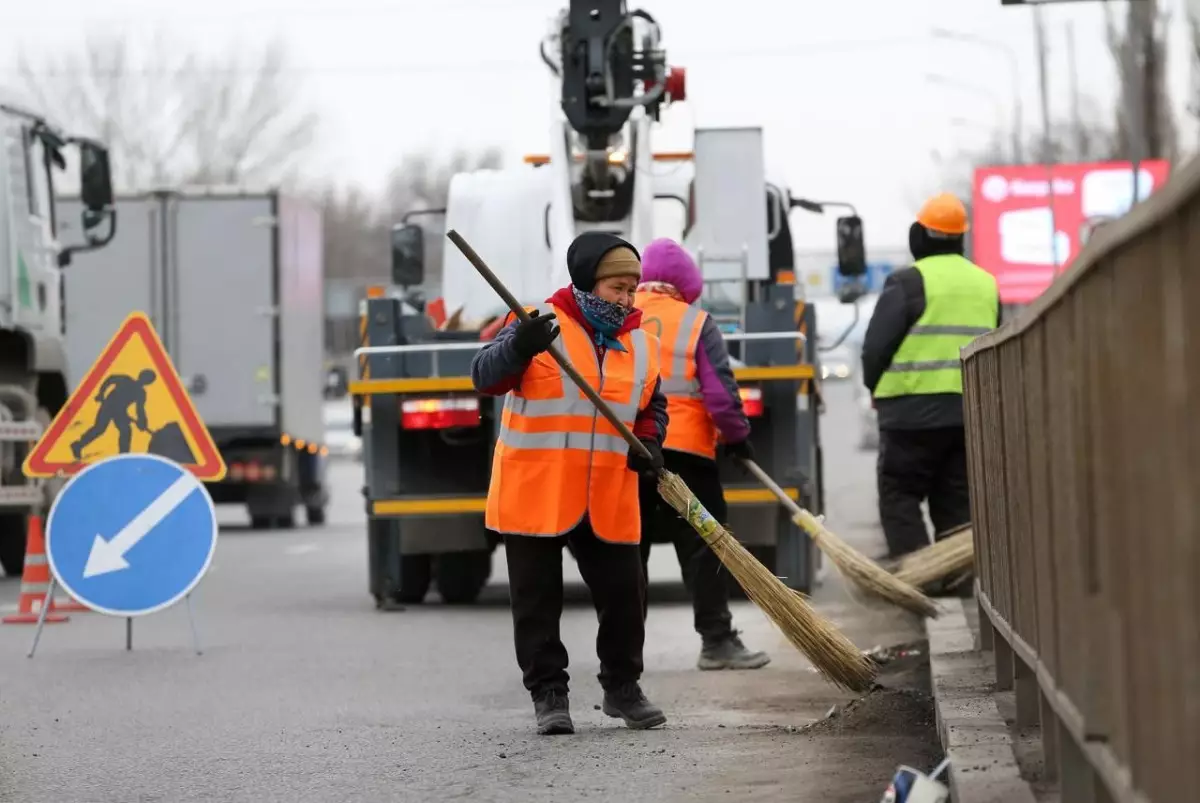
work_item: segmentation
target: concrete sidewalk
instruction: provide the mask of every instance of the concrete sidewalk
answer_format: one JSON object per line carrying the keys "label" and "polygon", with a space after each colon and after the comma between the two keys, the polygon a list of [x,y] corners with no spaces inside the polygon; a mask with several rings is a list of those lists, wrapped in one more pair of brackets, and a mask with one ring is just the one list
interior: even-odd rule
{"label": "concrete sidewalk", "polygon": [[1036,749],[1029,749],[1034,741],[1015,729],[1015,706],[1009,693],[997,692],[993,654],[980,650],[979,621],[974,599],[939,599],[940,617],[926,622],[930,653],[930,669],[939,736],[945,753],[950,759],[949,782],[954,803],[1057,803],[1059,799],[1056,787],[1042,778],[1040,755]]}

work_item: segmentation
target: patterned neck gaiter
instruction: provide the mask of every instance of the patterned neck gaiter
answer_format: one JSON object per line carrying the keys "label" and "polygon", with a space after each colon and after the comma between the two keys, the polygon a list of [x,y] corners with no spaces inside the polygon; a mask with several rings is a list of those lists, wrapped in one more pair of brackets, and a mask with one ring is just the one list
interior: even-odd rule
{"label": "patterned neck gaiter", "polygon": [[572,287],[574,297],[588,323],[593,329],[596,344],[621,351],[625,350],[615,336],[623,325],[629,309],[621,305],[604,300],[593,294]]}

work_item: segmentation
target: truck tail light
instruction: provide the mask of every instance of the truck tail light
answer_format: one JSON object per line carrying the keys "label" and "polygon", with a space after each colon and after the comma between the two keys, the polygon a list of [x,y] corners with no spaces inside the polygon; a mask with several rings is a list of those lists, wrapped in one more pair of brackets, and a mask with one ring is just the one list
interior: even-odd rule
{"label": "truck tail light", "polygon": [[761,389],[750,387],[741,387],[739,391],[744,411],[747,417],[759,417],[763,415],[764,407]]}
{"label": "truck tail light", "polygon": [[412,430],[431,429],[443,429],[459,427],[475,427],[481,423],[478,398],[471,397],[451,398],[410,399],[402,401],[401,416],[401,424],[403,428]]}
{"label": "truck tail light", "polygon": [[248,460],[230,463],[228,470],[228,479],[234,482],[271,482],[276,479],[278,472],[277,468],[269,463],[263,463],[256,460]]}

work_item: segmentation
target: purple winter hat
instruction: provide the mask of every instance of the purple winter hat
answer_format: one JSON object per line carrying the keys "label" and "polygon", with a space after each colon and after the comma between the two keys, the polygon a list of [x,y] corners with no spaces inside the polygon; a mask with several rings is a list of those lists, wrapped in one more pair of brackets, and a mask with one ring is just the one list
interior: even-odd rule
{"label": "purple winter hat", "polygon": [[661,282],[673,285],[690,305],[701,295],[703,288],[702,277],[694,261],[687,251],[674,241],[668,238],[658,238],[649,244],[642,253],[642,282]]}

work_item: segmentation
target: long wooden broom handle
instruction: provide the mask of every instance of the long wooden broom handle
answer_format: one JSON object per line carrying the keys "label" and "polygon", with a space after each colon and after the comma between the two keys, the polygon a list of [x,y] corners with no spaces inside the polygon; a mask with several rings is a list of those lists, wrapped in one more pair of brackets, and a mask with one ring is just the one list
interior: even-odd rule
{"label": "long wooden broom handle", "polygon": [[748,470],[769,490],[774,494],[777,498],[789,511],[792,515],[793,519],[807,530],[820,526],[820,521],[808,511],[803,508],[790,498],[787,494],[762,468],[753,461],[748,459],[740,460]]}
{"label": "long wooden broom handle", "polygon": [[[653,458],[649,451],[608,405],[570,363],[565,356],[553,344],[548,347],[547,351],[604,417],[613,425],[620,434],[639,455],[648,460]],[[530,320],[530,315],[480,257],[456,230],[450,229],[445,235],[455,245],[476,270],[517,316],[522,322]]]}

